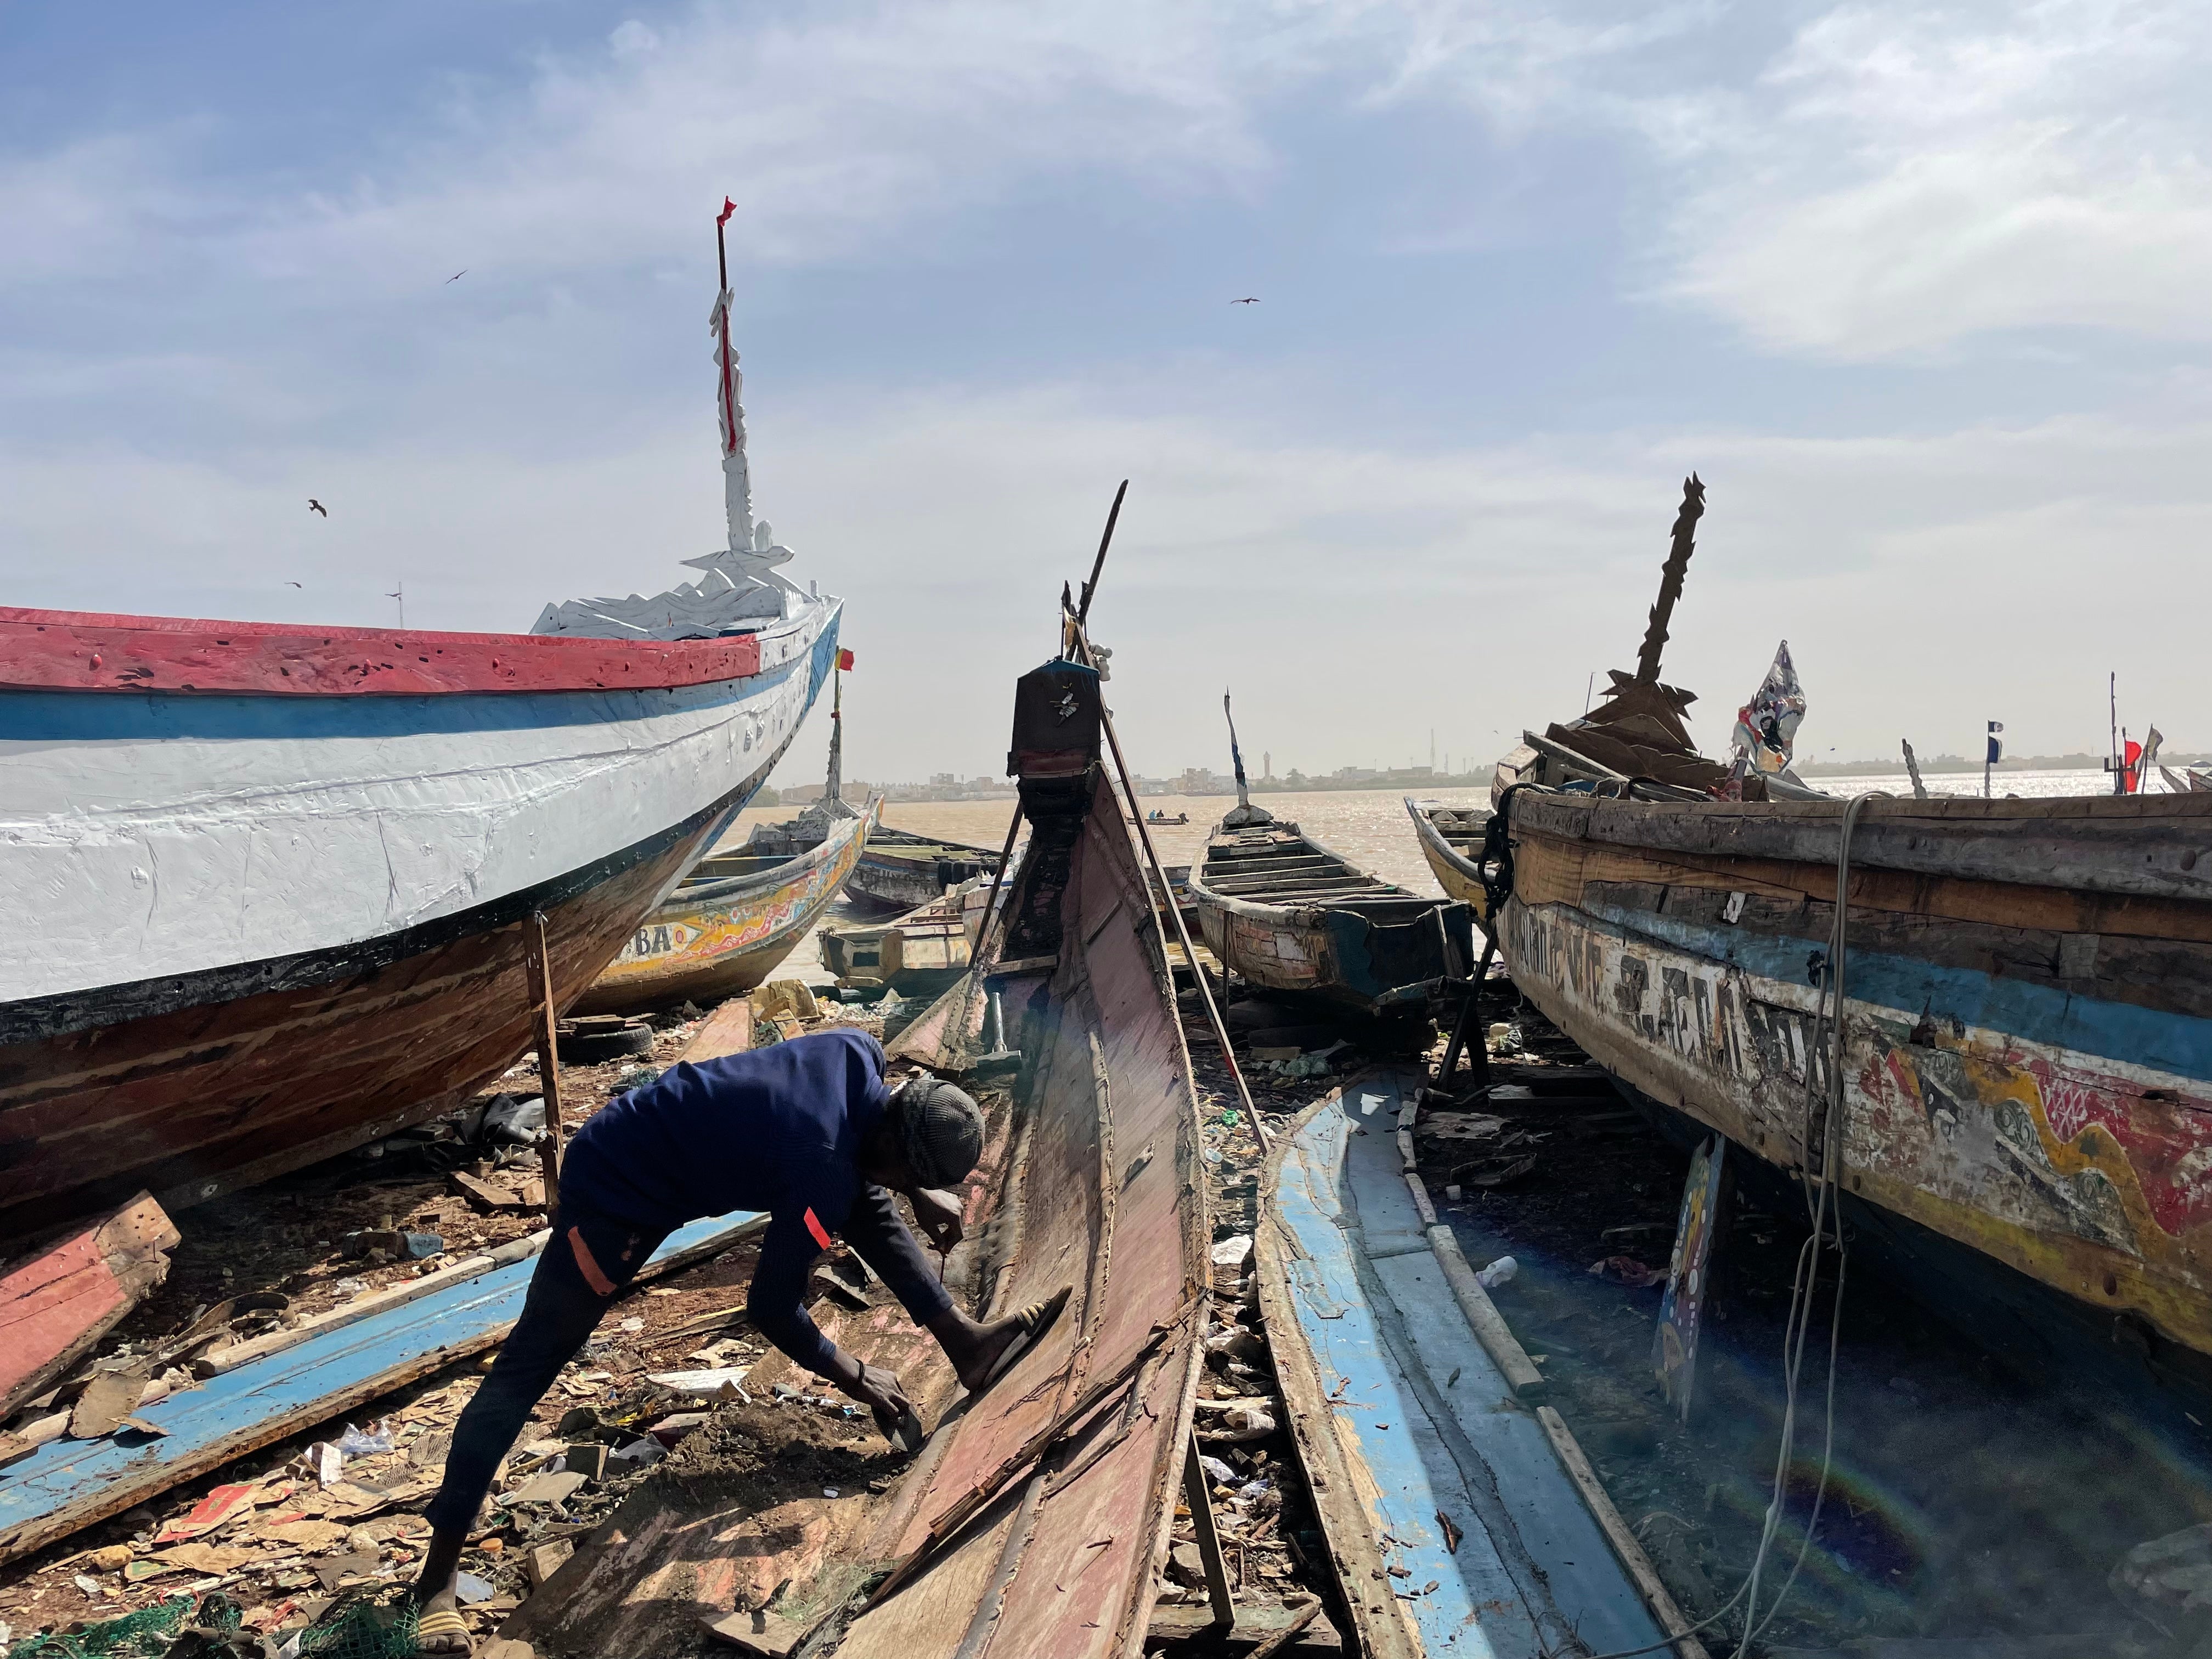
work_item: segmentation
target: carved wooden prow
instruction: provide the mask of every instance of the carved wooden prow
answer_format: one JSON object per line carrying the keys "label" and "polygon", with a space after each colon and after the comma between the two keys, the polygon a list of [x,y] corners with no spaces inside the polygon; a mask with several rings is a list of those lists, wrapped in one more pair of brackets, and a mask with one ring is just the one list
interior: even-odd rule
{"label": "carved wooden prow", "polygon": [[1638,683],[1656,685],[1659,680],[1662,650],[1668,639],[1672,611],[1681,593],[1688,563],[1694,550],[1694,529],[1703,512],[1705,487],[1694,471],[1684,483],[1682,503],[1672,528],[1670,550],[1663,567],[1660,593],[1650,614],[1635,678]]}

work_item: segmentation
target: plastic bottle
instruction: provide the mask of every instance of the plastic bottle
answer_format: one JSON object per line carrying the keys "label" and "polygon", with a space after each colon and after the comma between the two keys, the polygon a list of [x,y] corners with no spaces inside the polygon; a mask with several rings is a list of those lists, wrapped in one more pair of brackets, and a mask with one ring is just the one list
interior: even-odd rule
{"label": "plastic bottle", "polygon": [[1499,1257],[1476,1273],[1477,1280],[1486,1289],[1494,1289],[1512,1280],[1517,1273],[1517,1262],[1510,1255]]}

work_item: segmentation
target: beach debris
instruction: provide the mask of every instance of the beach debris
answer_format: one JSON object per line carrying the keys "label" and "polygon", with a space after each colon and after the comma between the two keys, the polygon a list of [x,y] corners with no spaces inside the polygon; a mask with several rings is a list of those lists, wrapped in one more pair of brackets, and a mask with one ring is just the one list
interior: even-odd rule
{"label": "beach debris", "polygon": [[1212,1245],[1210,1258],[1212,1265],[1217,1267],[1241,1269],[1252,1255],[1253,1239],[1250,1234],[1237,1234],[1218,1241]]}
{"label": "beach debris", "polygon": [[121,1360],[97,1368],[72,1409],[68,1429],[71,1437],[80,1439],[100,1438],[114,1432],[141,1406],[149,1379],[149,1364],[145,1358]]}
{"label": "beach debris", "polygon": [[1517,1261],[1510,1254],[1496,1259],[1476,1273],[1476,1279],[1486,1289],[1496,1289],[1510,1282],[1518,1274]]}
{"label": "beach debris", "polygon": [[2112,1592],[2124,1601],[2195,1613],[2212,1607],[2212,1524],[2199,1524],[2141,1543],[2128,1551],[2112,1569],[2108,1581]]}
{"label": "beach debris", "polygon": [[12,1265],[0,1279],[0,1419],[13,1413],[96,1348],[101,1338],[168,1275],[170,1251],[181,1237],[161,1206],[143,1193],[104,1218]]}
{"label": "beach debris", "polygon": [[1665,1268],[1654,1268],[1626,1255],[1610,1255],[1591,1264],[1588,1273],[1613,1283],[1638,1288],[1664,1284],[1669,1275]]}

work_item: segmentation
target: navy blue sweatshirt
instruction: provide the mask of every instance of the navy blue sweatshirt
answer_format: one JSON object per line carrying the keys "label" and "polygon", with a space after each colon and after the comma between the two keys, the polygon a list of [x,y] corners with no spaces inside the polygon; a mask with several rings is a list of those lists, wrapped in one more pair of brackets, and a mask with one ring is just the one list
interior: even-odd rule
{"label": "navy blue sweatshirt", "polygon": [[588,1120],[569,1145],[562,1171],[562,1200],[650,1231],[665,1233],[689,1221],[743,1209],[771,1214],[748,1300],[754,1328],[798,1363],[828,1376],[834,1348],[804,1311],[808,1273],[832,1234],[840,1231],[861,1190],[859,1152],[888,1105],[884,1049],[866,1033],[836,1028],[700,1064],[678,1063],[655,1081],[621,1096]]}

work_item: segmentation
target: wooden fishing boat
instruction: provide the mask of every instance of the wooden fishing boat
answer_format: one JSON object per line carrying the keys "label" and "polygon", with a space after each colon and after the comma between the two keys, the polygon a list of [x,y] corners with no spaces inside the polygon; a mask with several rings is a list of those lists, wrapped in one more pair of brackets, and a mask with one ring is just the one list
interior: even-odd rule
{"label": "wooden fishing boat", "polygon": [[[933,1430],[917,1458],[877,1457],[862,1446],[836,1453],[880,1480],[830,1489],[802,1478],[763,1503],[757,1482],[677,1481],[637,1492],[517,1614],[503,1632],[547,1651],[627,1659],[698,1650],[697,1625],[775,1601],[842,1659],[1140,1659],[1171,1537],[1200,1371],[1211,1236],[1203,1201],[1195,1092],[1153,913],[1118,803],[1099,766],[1101,708],[1096,673],[1056,659],[1019,683],[1015,744],[1030,846],[1006,887],[1003,943],[970,987],[1000,991],[1008,1039],[1024,1055],[1011,1109],[993,1111],[1012,1140],[992,1139],[945,1280],[982,1317],[1025,1305],[1072,1283],[1069,1305],[1010,1373],[978,1397],[964,1399],[936,1346],[892,1308],[827,1315],[842,1346],[897,1373]],[[884,1564],[895,1569],[855,1616],[846,1612]],[[933,1050],[916,1057],[949,1071],[963,1069]]]}
{"label": "wooden fishing boat", "polygon": [[173,1212],[447,1111],[524,1053],[534,1019],[524,945],[543,915],[554,1001],[573,1001],[701,856],[775,764],[831,671],[842,601],[804,592],[776,571],[793,555],[752,519],[725,292],[717,307],[728,550],[687,562],[703,575],[665,594],[549,605],[531,635],[465,634],[0,610],[0,883],[10,897],[0,936],[0,1241],[92,1212],[144,1189]]}
{"label": "wooden fishing boat", "polygon": [[1468,904],[1478,920],[1487,919],[1487,899],[1476,862],[1492,813],[1486,808],[1458,806],[1408,797],[1403,801],[1416,830],[1424,856],[1440,886],[1450,898]]}
{"label": "wooden fishing boat", "polygon": [[988,878],[999,871],[1000,851],[918,835],[886,826],[873,832],[848,884],[848,896],[857,903],[881,909],[909,911],[938,899],[949,888],[981,876]]}
{"label": "wooden fishing boat", "polygon": [[880,810],[880,799],[872,799],[864,812],[841,823],[813,850],[785,860],[744,854],[709,854],[644,921],[574,1006],[580,1012],[630,1012],[675,1006],[687,1000],[705,1007],[758,987],[803,939],[842,890]]}
{"label": "wooden fishing boat", "polygon": [[[1587,1052],[1649,1100],[1717,1131],[1772,1170],[1814,1171],[1832,1143],[1845,1212],[1863,1234],[1922,1264],[1906,1282],[1969,1285],[1943,1301],[1986,1331],[2000,1318],[2020,1341],[2078,1370],[2118,1359],[2201,1389],[2212,1367],[2212,799],[2201,793],[2021,800],[1647,799],[1651,785],[1584,777],[1562,789],[1531,785],[1504,793],[1512,847],[1499,937],[1517,988]],[[1685,702],[1657,681],[1658,650],[1690,544],[1682,520],[1637,676],[1619,675],[1613,706]],[[1823,1021],[1834,979],[1844,988],[1840,1021]],[[1842,1122],[1828,1122],[1830,1088],[1838,1088]]]}
{"label": "wooden fishing boat", "polygon": [[1202,863],[1190,878],[1189,887],[1207,947],[1228,969],[1254,984],[1278,992],[1309,994],[1362,1012],[1409,1012],[1421,1007],[1437,981],[1465,976],[1474,962],[1472,913],[1468,904],[1425,896],[1369,874],[1289,823],[1247,806],[1231,812],[1209,837]]}
{"label": "wooden fishing boat", "polygon": [[[971,958],[970,894],[964,886],[888,924],[850,924],[824,928],[820,935],[822,963],[842,987],[868,992],[888,989],[902,997],[938,995],[968,971]],[[982,893],[972,895],[980,903]]]}

